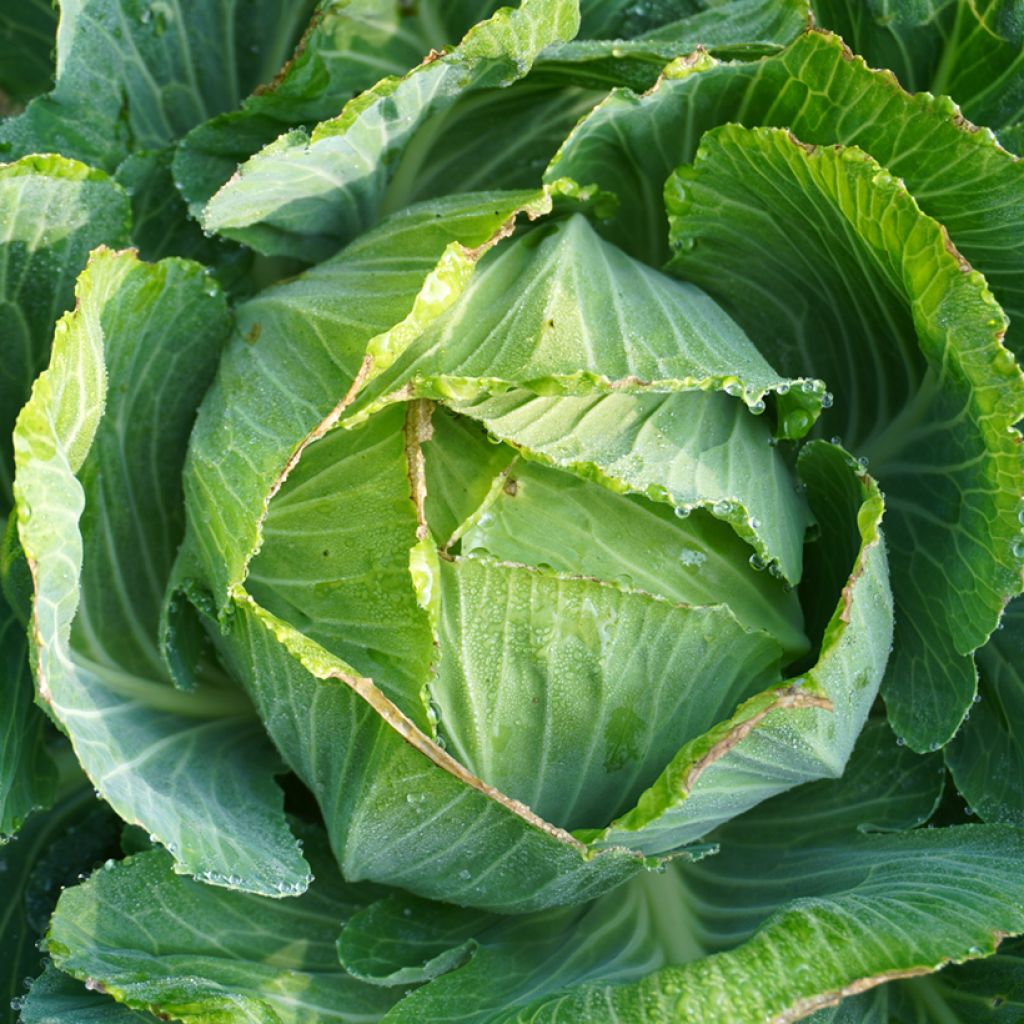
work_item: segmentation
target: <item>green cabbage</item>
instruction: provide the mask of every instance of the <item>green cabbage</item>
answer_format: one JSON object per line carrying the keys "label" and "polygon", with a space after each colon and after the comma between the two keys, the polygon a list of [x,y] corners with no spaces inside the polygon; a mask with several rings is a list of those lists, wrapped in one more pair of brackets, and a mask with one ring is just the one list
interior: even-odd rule
{"label": "green cabbage", "polygon": [[391,0],[59,0],[59,21],[38,1],[0,18],[0,329],[2,333],[0,483],[0,664],[0,914],[6,1020],[35,1024],[415,1022],[494,1024],[1013,1021],[1024,1006],[1024,680],[1024,458],[1018,424],[1024,414],[1024,170],[1018,157],[1024,77],[1019,0],[938,0],[902,5],[765,0]]}

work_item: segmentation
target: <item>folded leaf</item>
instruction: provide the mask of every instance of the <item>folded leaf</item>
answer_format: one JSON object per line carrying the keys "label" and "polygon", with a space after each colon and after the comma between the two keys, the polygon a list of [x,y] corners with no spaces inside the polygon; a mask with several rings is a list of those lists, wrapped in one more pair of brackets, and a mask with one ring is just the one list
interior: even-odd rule
{"label": "folded leaf", "polygon": [[11,506],[12,454],[9,440],[17,414],[27,398],[33,379],[47,363],[54,321],[74,303],[74,282],[91,250],[102,243],[117,246],[127,244],[129,227],[128,202],[122,190],[102,172],[56,156],[31,156],[0,168],[0,245],[6,270],[0,282],[0,330],[3,334],[5,355],[0,374],[0,508],[5,514]]}
{"label": "folded leaf", "polygon": [[780,54],[747,63],[721,64],[701,53],[670,64],[657,88],[642,97],[617,89],[576,128],[546,173],[548,181],[567,176],[583,184],[595,183],[620,197],[620,213],[602,232],[628,252],[659,266],[669,255],[664,227],[663,185],[667,176],[678,164],[692,161],[704,131],[727,122],[790,128],[802,142],[820,145],[856,144],[907,186],[923,211],[944,225],[957,248],[982,273],[1012,320],[1006,338],[1016,352],[1024,345],[1024,279],[1018,270],[1024,261],[1024,218],[1020,198],[1024,185],[1024,165],[996,145],[986,131],[970,131],[947,98],[906,94],[888,71],[874,71],[836,37],[814,30],[799,37]]}
{"label": "folded leaf", "polygon": [[[822,441],[805,447],[798,466],[814,516],[831,527],[824,555],[809,547],[809,579],[819,583],[809,591],[833,610],[825,627],[815,665],[803,675],[751,697],[706,733],[685,743],[659,777],[639,799],[636,807],[595,836],[595,845],[621,844],[653,854],[678,848],[772,796],[805,781],[840,776],[877,693],[887,659],[892,631],[892,600],[889,590],[886,554],[879,527],[884,506],[876,485],[843,450]],[[832,558],[835,552],[851,552],[852,558]]]}
{"label": "folded leaf", "polygon": [[78,282],[78,308],[58,322],[50,368],[40,377],[15,429],[16,495],[20,537],[35,583],[32,625],[33,661],[40,700],[69,738],[95,787],[126,821],[140,824],[173,851],[179,868],[214,881],[278,895],[304,889],[309,872],[287,828],[272,775],[277,766],[240,692],[212,683],[193,694],[180,694],[167,681],[157,647],[157,630],[164,591],[182,528],[180,471],[195,408],[212,373],[229,321],[222,296],[200,267],[181,260],[142,265],[133,254],[98,251]]}
{"label": "folded leaf", "polygon": [[667,185],[674,245],[673,271],[707,288],[758,341],[766,356],[789,372],[812,372],[828,380],[837,400],[831,423],[852,450],[870,460],[893,510],[886,523],[894,570],[897,634],[884,692],[896,729],[918,751],[948,742],[971,704],[977,683],[971,652],[984,643],[996,625],[1007,600],[1020,591],[1024,539],[1018,517],[1024,466],[1016,423],[1024,413],[1024,376],[1002,340],[1007,320],[980,275],[970,269],[939,224],[925,216],[902,184],[859,149],[806,147],[786,131],[726,126],[706,134],[694,165],[679,169]]}
{"label": "folded leaf", "polygon": [[378,360],[409,342],[454,300],[478,259],[518,215],[537,216],[551,205],[547,192],[479,194],[434,201],[400,212],[336,256],[293,280],[265,290],[237,310],[235,332],[220,364],[218,375],[200,411],[185,475],[190,544],[194,549],[206,584],[222,607],[230,589],[244,580],[249,560],[259,547],[259,529],[270,495],[298,450],[346,395],[357,376],[368,345],[376,345]]}
{"label": "folded leaf", "polygon": [[446,748],[471,771],[548,820],[566,828],[599,827],[630,808],[684,742],[698,736],[729,715],[740,702],[777,679],[780,648],[769,634],[744,631],[726,607],[686,608],[621,585],[475,558],[440,563],[441,611],[438,671],[430,686]]}
{"label": "folded leaf", "polygon": [[549,43],[573,37],[579,24],[576,0],[524,0],[518,10],[506,9],[473,28],[454,51],[431,56],[403,78],[387,78],[351,101],[337,118],[319,124],[311,135],[297,131],[283,136],[244,164],[237,175],[212,198],[203,215],[204,228],[240,240],[262,252],[288,254],[308,260],[324,258],[377,221],[400,153],[410,142],[416,129],[427,117],[448,107],[460,96],[474,90],[508,85],[525,74],[538,53]]}

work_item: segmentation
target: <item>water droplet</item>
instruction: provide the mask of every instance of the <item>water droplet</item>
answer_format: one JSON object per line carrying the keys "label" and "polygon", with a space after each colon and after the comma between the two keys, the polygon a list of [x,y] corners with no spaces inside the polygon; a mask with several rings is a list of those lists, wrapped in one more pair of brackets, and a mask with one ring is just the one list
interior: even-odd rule
{"label": "water droplet", "polygon": [[980,693],[976,693],[973,698],[973,703],[977,704],[982,701],[982,697]]}
{"label": "water droplet", "polygon": [[675,517],[682,519],[686,519],[690,514],[691,510],[687,507],[682,506],[678,506],[673,509]]}
{"label": "water droplet", "polygon": [[749,406],[749,410],[752,414],[757,415],[763,414],[766,408],[766,405],[763,399],[759,399]]}
{"label": "water droplet", "polygon": [[831,392],[826,391],[822,394],[821,401],[821,405],[823,409],[828,409],[832,407],[834,403],[834,397]]}
{"label": "water droplet", "polygon": [[903,747],[905,744],[905,740],[901,737],[897,737],[896,742],[897,746]]}
{"label": "water droplet", "polygon": [[749,516],[747,520],[747,524],[749,528],[755,531],[760,528],[761,524],[759,519],[753,516]]}
{"label": "water droplet", "polygon": [[670,208],[675,212],[681,212],[690,204],[690,195],[685,185],[678,175],[673,174],[666,184],[666,193],[665,197]]}
{"label": "water droplet", "polygon": [[799,408],[790,411],[785,417],[783,427],[783,433],[789,437],[800,437],[809,429],[813,422],[813,417],[808,410]]}
{"label": "water droplet", "polygon": [[993,366],[996,371],[1002,374],[1007,375],[1014,373],[1018,367],[1015,357],[1007,348],[999,347],[993,360]]}
{"label": "water droplet", "polygon": [[723,518],[729,515],[732,511],[733,506],[731,502],[725,499],[723,499],[715,502],[712,508],[712,511],[715,516],[719,518]]}
{"label": "water droplet", "polygon": [[787,382],[782,382],[774,389],[778,395],[785,395],[789,393],[790,389],[790,384]]}
{"label": "water droplet", "polygon": [[750,556],[748,561],[751,568],[755,571],[760,572],[766,569],[766,564],[760,556],[756,552]]}

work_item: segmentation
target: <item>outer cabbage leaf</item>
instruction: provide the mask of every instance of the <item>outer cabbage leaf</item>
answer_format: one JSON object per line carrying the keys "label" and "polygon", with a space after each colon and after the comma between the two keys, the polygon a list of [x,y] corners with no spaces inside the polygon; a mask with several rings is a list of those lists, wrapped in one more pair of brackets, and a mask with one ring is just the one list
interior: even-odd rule
{"label": "outer cabbage leaf", "polygon": [[179,868],[216,881],[276,894],[304,889],[308,872],[284,821],[272,775],[276,764],[237,690],[211,685],[194,694],[180,694],[167,682],[157,648],[157,628],[165,585],[182,529],[180,469],[196,405],[212,373],[229,321],[223,298],[200,267],[180,260],[144,265],[131,254],[99,250],[79,280],[77,310],[58,321],[50,368],[39,378],[15,430],[16,496],[20,537],[35,584],[31,626],[33,664],[40,700],[67,735],[93,784],[126,821],[139,823],[174,852]]}
{"label": "outer cabbage leaf", "polygon": [[[121,244],[128,239],[128,202],[119,188],[103,173],[59,157],[28,157],[0,168],[0,244],[3,270],[0,280],[0,328],[5,346],[0,384],[0,514],[6,516],[12,505],[13,454],[10,438],[18,411],[28,397],[31,381],[48,359],[53,322],[73,301],[74,281],[90,249],[101,243]],[[32,705],[32,686],[27,664],[23,622],[18,621],[6,598],[0,598],[0,648],[3,660],[3,677],[0,687],[4,723],[0,740],[0,840],[14,833],[31,810],[47,805],[53,797],[54,771],[44,745],[44,718]],[[4,562],[5,589],[10,589],[9,565]]]}
{"label": "outer cabbage leaf", "polygon": [[22,114],[0,125],[0,153],[15,157],[34,152],[53,152],[83,160],[112,172],[131,150],[159,148],[210,116],[235,106],[257,83],[271,79],[286,57],[311,8],[312,0],[283,5],[273,0],[240,5],[236,0],[213,0],[201,3],[178,0],[146,7],[131,0],[62,0],[57,42],[57,76],[53,91],[32,101]]}
{"label": "outer cabbage leaf", "polygon": [[[1022,929],[1022,892],[1014,864],[1022,834],[1014,829],[986,826],[861,835],[856,830],[903,829],[929,816],[942,787],[941,761],[935,756],[920,758],[896,747],[883,724],[866,729],[846,776],[835,782],[820,782],[769,801],[715,833],[723,848],[718,856],[635,881],[585,909],[503,923],[465,918],[467,932],[474,930],[469,961],[407,997],[386,1016],[386,1021],[455,1021],[478,1024],[518,1021],[673,1021],[692,1018],[714,1024],[756,1024],[804,1019],[841,1024],[888,1021],[883,1008],[922,982],[896,983],[896,992],[847,1000],[834,1011],[823,1008],[902,974],[927,973],[951,959],[972,960],[994,949],[996,917],[1012,931]],[[431,912],[413,901],[398,915],[399,897],[365,910],[352,921],[356,940],[372,918],[381,973],[392,955],[396,966],[403,960],[402,934],[421,935]],[[954,971],[984,971],[990,959]],[[466,941],[450,921],[447,929],[456,941]],[[880,790],[876,779],[884,768],[888,785]]]}
{"label": "outer cabbage leaf", "polygon": [[195,127],[180,143],[174,158],[175,181],[195,215],[234,172],[237,166],[287,130],[333,117],[351,98],[387,76],[401,76],[430,52],[456,42],[474,23],[492,15],[500,3],[490,0],[425,0],[412,10],[396,0],[321,0],[294,53],[273,80],[259,86],[236,110],[231,110]]}
{"label": "outer cabbage leaf", "polygon": [[[970,269],[939,224],[924,215],[903,186],[860,149],[807,147],[785,131],[726,126],[706,134],[693,167],[681,167],[666,186],[676,253],[670,267],[707,288],[785,371],[810,370],[829,380],[837,398],[833,421],[852,450],[870,458],[892,507],[886,530],[893,557],[897,630],[884,693],[896,729],[916,749],[936,748],[952,737],[973,700],[977,678],[971,654],[995,628],[1007,600],[1021,589],[1022,534],[1018,516],[1024,465],[1016,423],[1024,411],[1024,376],[1002,341],[1007,320],[980,275]],[[870,358],[870,377],[856,362]]]}
{"label": "outer cabbage leaf", "polygon": [[1016,351],[1024,342],[1024,286],[1019,269],[1024,261],[1024,222],[1019,217],[1024,181],[1024,165],[994,144],[989,133],[969,130],[948,99],[908,95],[887,72],[871,70],[836,37],[812,30],[778,55],[747,63],[719,64],[704,53],[672,64],[657,88],[642,98],[617,89],[575,130],[546,174],[551,178],[567,175],[583,183],[594,182],[619,196],[620,215],[601,230],[627,251],[659,266],[669,255],[664,227],[663,185],[667,176],[678,164],[692,160],[705,130],[726,122],[790,128],[803,142],[821,145],[855,144],[870,154],[895,177],[901,178],[924,212],[943,224],[960,252],[982,273],[1012,320],[1006,339]]}
{"label": "outer cabbage leaf", "polygon": [[958,789],[974,812],[987,821],[1002,821],[1020,826],[1024,825],[1024,680],[1024,600],[1019,598],[1010,604],[997,632],[976,656],[980,676],[978,691],[970,715],[946,750],[946,758]]}
{"label": "outer cabbage leaf", "polygon": [[4,713],[3,724],[0,728],[0,844],[14,835],[32,811],[49,806],[54,798],[57,778],[55,765],[47,748],[46,719],[32,703],[34,691],[28,660],[28,646],[23,622],[14,614],[5,597],[0,596],[0,703]]}
{"label": "outer cabbage leaf", "polygon": [[52,85],[54,72],[52,55],[57,24],[56,12],[49,0],[27,0],[17,6],[17,14],[7,11],[0,13],[0,88],[16,103],[26,102],[37,94],[45,91]]}
{"label": "outer cabbage leaf", "polygon": [[38,945],[61,889],[77,880],[79,873],[88,871],[116,851],[120,824],[113,813],[94,798],[91,787],[76,767],[69,751],[61,759],[61,777],[55,806],[45,813],[34,815],[21,831],[15,842],[0,848],[0,873],[3,879],[3,899],[0,903],[0,951],[3,967],[0,977],[0,1022],[12,1024],[18,1019],[11,1001],[19,1002],[25,995],[25,980],[38,973],[42,960]]}
{"label": "outer cabbage leaf", "polygon": [[309,136],[302,130],[286,134],[241,166],[239,173],[212,198],[203,215],[204,228],[243,241],[262,252],[288,254],[309,260],[326,257],[377,221],[398,157],[427,117],[451,106],[459,97],[473,91],[507,85],[522,77],[545,45],[573,37],[579,25],[577,0],[525,0],[517,10],[506,9],[473,28],[452,52],[430,56],[403,78],[387,78],[351,101],[337,118],[319,124]]}
{"label": "outer cabbage leaf", "polygon": [[262,1024],[320,1024],[325,1021],[376,1021],[401,994],[366,985],[347,975],[338,963],[334,945],[338,926],[364,902],[367,896],[340,880],[319,835],[306,829],[307,848],[318,878],[307,893],[288,902],[214,888],[174,875],[170,858],[162,851],[142,852],[120,863],[111,862],[62,896],[48,931],[47,949],[60,969],[109,994],[127,1006],[193,1024],[226,1024],[242,1020]]}
{"label": "outer cabbage leaf", "polygon": [[951,95],[971,122],[997,130],[1004,145],[1012,136],[1003,137],[1003,129],[1019,127],[1024,117],[1024,29],[1017,4],[1009,0],[933,0],[894,6],[882,0],[851,5],[831,0],[813,0],[818,23],[839,33],[871,66],[890,68],[907,90]]}
{"label": "outer cabbage leaf", "polygon": [[1016,940],[1004,942],[994,955],[981,960],[946,968],[932,977],[918,979],[893,987],[892,998],[893,1010],[891,1020],[897,1024],[926,1024],[943,1018],[954,1019],[960,1024],[1012,1024],[1024,1010],[1024,942]]}
{"label": "outer cabbage leaf", "polygon": [[122,245],[127,242],[130,223],[127,199],[121,189],[102,172],[56,156],[31,156],[0,168],[0,248],[3,254],[3,275],[0,279],[0,329],[4,338],[4,357],[0,378],[0,512],[10,511],[13,468],[10,436],[18,412],[27,398],[33,380],[47,362],[54,322],[74,301],[74,282],[91,249],[101,244]]}
{"label": "outer cabbage leaf", "polygon": [[21,1005],[20,1024],[155,1024],[159,1020],[151,1014],[130,1009],[116,1002],[102,992],[87,988],[81,983],[49,965],[41,976],[33,982],[30,992]]}
{"label": "outer cabbage leaf", "polygon": [[758,0],[711,0],[660,0],[639,4],[632,0],[583,0],[581,38],[613,38],[620,40],[638,37],[679,37],[685,26],[697,26],[698,36],[707,32],[734,31],[734,25],[743,25],[742,32],[736,31],[737,41],[750,44],[784,42],[785,25],[791,30],[794,24],[806,24],[809,6],[803,0],[787,1],[769,6]]}

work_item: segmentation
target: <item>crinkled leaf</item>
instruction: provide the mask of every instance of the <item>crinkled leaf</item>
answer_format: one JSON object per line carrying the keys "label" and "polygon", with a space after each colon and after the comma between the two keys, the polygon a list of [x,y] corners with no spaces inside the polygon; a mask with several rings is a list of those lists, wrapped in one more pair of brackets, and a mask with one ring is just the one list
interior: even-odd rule
{"label": "crinkled leaf", "polygon": [[705,130],[726,122],[789,127],[803,142],[816,144],[853,143],[869,153],[894,176],[904,181],[924,212],[941,222],[963,255],[982,273],[1011,318],[1008,342],[1017,349],[1024,343],[1024,280],[1019,268],[1024,260],[1024,164],[995,145],[989,133],[969,131],[948,100],[924,94],[908,96],[886,71],[872,71],[861,58],[853,56],[839,38],[813,30],[800,37],[781,54],[748,63],[720,64],[705,56],[672,64],[658,88],[642,98],[617,89],[574,132],[547,173],[552,178],[568,176],[584,184],[593,182],[619,195],[619,217],[601,230],[626,250],[659,266],[668,255],[662,191],[666,177],[678,164],[692,160]]}
{"label": "crinkled leaf", "polygon": [[[783,461],[768,451],[770,427],[747,412],[764,412],[766,396],[776,404],[781,434],[798,437],[809,428],[822,402],[823,385],[812,381],[793,382],[776,374],[742,333],[700,290],[678,283],[628,257],[601,240],[580,214],[561,224],[538,229],[487,256],[456,304],[364,389],[353,408],[366,411],[396,397],[424,396],[456,403],[457,410],[481,421],[491,433],[546,461],[685,509],[705,504],[754,545],[766,564],[777,561],[788,580],[797,581],[805,520]],[[587,395],[578,399],[546,396]]]}
{"label": "crinkled leaf", "polygon": [[507,85],[524,75],[539,51],[552,42],[572,38],[579,24],[576,0],[524,0],[518,10],[505,9],[472,29],[453,52],[430,57],[403,78],[387,78],[351,101],[337,118],[319,124],[309,136],[303,130],[286,134],[244,164],[237,175],[211,199],[203,215],[204,228],[243,241],[262,252],[288,254],[309,260],[326,257],[378,220],[398,157],[423,121],[470,91]]}
{"label": "crinkled leaf", "polygon": [[13,468],[10,436],[17,414],[27,398],[35,375],[46,365],[55,320],[74,303],[74,282],[91,249],[101,244],[122,245],[128,242],[129,212],[125,194],[106,175],[77,162],[54,156],[31,156],[0,168],[0,333],[3,337],[4,355],[0,375],[0,511],[10,511]]}
{"label": "crinkled leaf", "polygon": [[1018,518],[1024,470],[1016,422],[1024,412],[1024,376],[1001,340],[1007,320],[980,275],[963,262],[940,225],[923,214],[906,189],[859,148],[807,148],[786,131],[727,126],[706,134],[694,165],[680,169],[667,186],[674,245],[673,271],[706,287],[757,338],[766,355],[787,371],[813,372],[828,380],[837,398],[830,428],[840,431],[850,449],[869,458],[891,505],[886,534],[892,553],[898,631],[884,693],[896,728],[917,750],[937,747],[953,736],[972,700],[977,679],[971,654],[993,631],[1007,599],[1021,589],[1021,523]]}
{"label": "crinkled leaf", "polygon": [[347,975],[338,963],[335,946],[338,927],[366,898],[341,880],[315,832],[307,834],[307,847],[318,878],[306,894],[285,902],[211,887],[174,875],[170,858],[161,850],[138,854],[120,863],[111,862],[79,886],[67,890],[58,904],[47,938],[48,951],[60,969],[106,992],[127,1006],[169,1016],[186,1024],[230,1024],[242,1020],[262,1024],[319,1024],[323,1021],[376,1021],[396,999],[388,990],[367,985]]}
{"label": "crinkled leaf", "polygon": [[772,447],[768,424],[751,416],[743,404],[722,393],[699,391],[633,394],[617,392],[590,397],[548,396],[518,390],[454,406],[459,412],[480,420],[491,434],[514,445],[526,455],[599,482],[614,491],[640,494],[685,513],[701,507],[728,524],[755,550],[763,565],[776,563],[780,574],[794,583],[800,578],[803,534],[810,521],[787,464]]}
{"label": "crinkled leaf", "polygon": [[858,466],[844,451],[822,441],[805,447],[798,465],[812,511],[821,523],[829,523],[827,540],[820,547],[850,552],[850,557],[832,566],[830,553],[820,554],[815,545],[808,546],[809,576],[830,581],[818,596],[834,609],[825,628],[815,666],[785,686],[774,687],[751,698],[707,733],[686,743],[651,787],[640,797],[636,808],[612,823],[598,838],[598,844],[617,843],[652,853],[670,850],[694,840],[765,799],[805,781],[840,776],[878,690],[887,659],[892,632],[892,608],[886,556],[879,529],[883,504],[875,482],[857,472]]}
{"label": "crinkled leaf", "polygon": [[[681,519],[670,506],[634,495],[622,494],[574,475],[522,459],[503,470],[500,486],[477,497],[477,503],[465,513],[474,519],[460,536],[463,553],[487,553],[501,560],[538,566],[619,583],[664,597],[678,604],[699,605],[725,604],[746,628],[764,630],[784,647],[787,663],[807,651],[798,596],[764,566],[728,524],[699,509]],[[447,452],[438,442],[440,424],[451,422],[446,415],[434,413],[435,450]],[[509,448],[483,442],[486,453],[509,453]],[[433,462],[428,452],[428,510],[432,491],[429,472]],[[486,482],[492,482],[497,473],[492,471]]]}
{"label": "crinkled leaf", "polygon": [[15,430],[16,494],[20,537],[35,583],[32,625],[33,659],[40,699],[66,733],[94,786],[125,820],[141,824],[173,852],[179,868],[219,882],[277,894],[304,888],[308,872],[286,825],[272,776],[276,766],[257,725],[246,719],[247,702],[235,689],[209,685],[196,694],[180,694],[166,680],[156,642],[163,593],[182,529],[180,471],[195,408],[214,367],[229,321],[223,298],[200,267],[180,260],[144,265],[132,254],[99,250],[78,281],[76,310],[58,322],[50,368],[39,378]]}
{"label": "crinkled leaf", "polygon": [[241,6],[232,0],[211,0],[200,4],[175,1],[145,6],[132,0],[63,0],[57,42],[57,79],[53,91],[32,101],[22,114],[0,125],[0,153],[15,157],[34,152],[56,152],[92,163],[112,172],[131,150],[160,148],[213,115],[232,108],[256,85],[275,75],[312,8],[312,0],[283,4],[275,0],[258,0]]}
{"label": "crinkled leaf", "polygon": [[978,693],[969,717],[946,750],[947,761],[958,789],[974,812],[987,821],[1001,821],[1024,827],[1024,674],[1024,599],[1018,598],[1008,608],[998,630],[976,656],[979,673]]}
{"label": "crinkled leaf", "polygon": [[871,66],[890,68],[909,91],[951,95],[971,122],[998,130],[1019,124],[1024,118],[1024,26],[1015,0],[931,0],[895,6],[881,0],[868,0],[861,4],[849,4],[834,0],[814,0],[817,23],[840,34]]}
{"label": "crinkled leaf", "polygon": [[342,399],[355,380],[368,345],[375,340],[382,350],[408,342],[450,303],[470,273],[479,253],[519,210],[535,216],[551,202],[543,192],[483,194],[440,200],[402,211],[331,259],[291,281],[266,290],[237,309],[235,333],[224,354],[215,381],[199,412],[185,477],[190,536],[205,581],[220,605],[226,603],[228,591],[244,580],[249,559],[259,546],[259,526],[270,493],[299,447]]}

